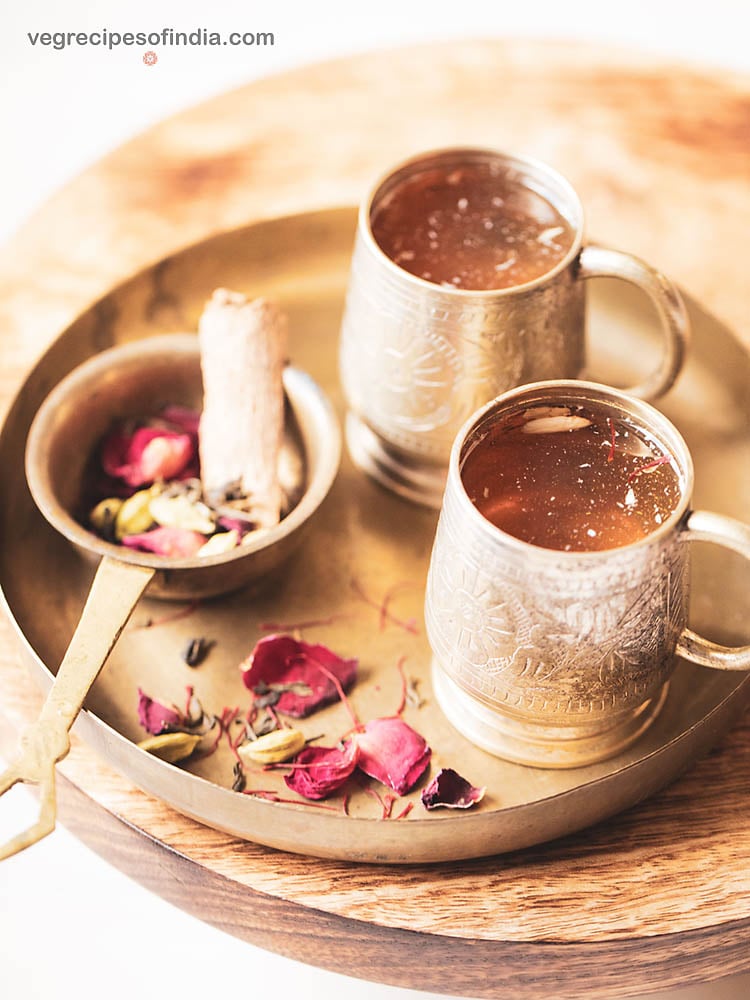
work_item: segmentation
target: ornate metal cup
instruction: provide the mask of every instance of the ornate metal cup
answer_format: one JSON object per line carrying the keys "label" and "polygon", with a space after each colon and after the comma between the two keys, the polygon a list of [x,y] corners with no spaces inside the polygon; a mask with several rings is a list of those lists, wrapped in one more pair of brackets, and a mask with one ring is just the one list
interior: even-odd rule
{"label": "ornate metal cup", "polygon": [[[677,290],[662,274],[632,255],[583,242],[583,208],[575,191],[563,177],[542,163],[489,150],[453,148],[414,157],[379,179],[361,206],[341,337],[340,368],[349,410],[346,429],[348,447],[355,464],[388,488],[414,501],[439,509],[451,445],[461,423],[478,407],[511,387],[541,379],[581,377],[585,359],[585,288],[588,277],[617,277],[641,287],[653,302],[663,331],[664,349],[659,368],[628,393],[643,398],[656,398],[670,388],[680,370],[689,333],[687,315]],[[371,220],[379,203],[401,180],[419,171],[440,167],[446,170],[475,163],[489,163],[522,180],[529,188],[543,195],[571,225],[575,236],[568,254],[551,270],[534,281],[504,289],[481,291],[446,288],[422,279],[401,268],[382,251],[372,235]]]}
{"label": "ornate metal cup", "polygon": [[[750,527],[724,516],[690,509],[694,470],[687,446],[675,427],[653,407],[613,389],[583,381],[547,381],[512,390],[478,411],[461,429],[451,453],[448,478],[428,575],[425,609],[427,632],[433,654],[433,681],[437,699],[449,721],[472,742],[498,756],[538,767],[573,767],[610,757],[636,740],[654,720],[664,702],[677,655],[706,666],[741,670],[750,668],[750,647],[722,647],[687,629],[689,540],[712,541],[750,558]],[[557,551],[529,544],[498,529],[475,508],[463,486],[460,469],[469,449],[499,419],[535,403],[558,404],[604,404],[614,417],[632,421],[674,457],[680,475],[681,499],[675,510],[655,531],[636,543],[598,552]]]}

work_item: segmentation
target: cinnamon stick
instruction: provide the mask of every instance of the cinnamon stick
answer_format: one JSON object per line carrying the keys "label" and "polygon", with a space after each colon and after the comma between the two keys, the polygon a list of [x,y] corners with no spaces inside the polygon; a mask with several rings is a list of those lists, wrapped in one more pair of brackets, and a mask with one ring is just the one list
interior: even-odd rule
{"label": "cinnamon stick", "polygon": [[249,300],[240,293],[218,288],[207,304],[199,322],[199,336],[204,397],[199,433],[201,476],[205,496],[217,498],[247,497],[246,512],[259,527],[269,527],[279,522],[283,496],[277,473],[284,428],[284,397],[282,374],[286,356],[287,336],[287,319],[275,304],[265,299]]}

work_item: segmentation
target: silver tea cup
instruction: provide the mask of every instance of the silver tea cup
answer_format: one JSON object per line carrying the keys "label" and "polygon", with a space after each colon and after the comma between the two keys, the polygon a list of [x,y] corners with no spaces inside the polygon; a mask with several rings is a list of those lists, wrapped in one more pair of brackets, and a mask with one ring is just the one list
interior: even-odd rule
{"label": "silver tea cup", "polygon": [[[561,768],[579,766],[611,757],[635,741],[656,718],[665,699],[677,656],[708,667],[732,670],[750,669],[750,646],[724,647],[687,629],[690,540],[711,541],[750,558],[750,527],[720,514],[690,510],[694,471],[689,449],[675,427],[656,409],[615,389],[584,381],[554,380],[520,387],[487,404],[467,421],[455,440],[427,581],[425,610],[427,633],[433,654],[433,681],[436,697],[446,717],[469,741],[498,756],[535,767]],[[675,510],[652,532],[638,542],[599,551],[558,551],[527,543],[491,524],[472,503],[462,481],[462,466],[469,451],[497,421],[539,403],[547,405],[604,405],[613,417],[638,426],[672,457],[679,472],[680,498]]]}
{"label": "silver tea cup", "polygon": [[[681,368],[689,334],[688,318],[678,291],[664,275],[633,255],[584,242],[584,215],[580,200],[570,183],[550,167],[533,160],[484,149],[452,148],[414,156],[379,179],[361,205],[341,334],[340,370],[349,412],[346,424],[347,444],[354,463],[386,487],[411,500],[439,509],[452,442],[463,421],[482,404],[516,385],[549,378],[578,378],[584,373],[586,278],[617,277],[641,287],[654,304],[663,335],[664,346],[659,368],[627,392],[635,397],[653,399],[669,390]],[[373,236],[371,220],[379,204],[403,179],[436,167],[447,171],[478,162],[523,179],[524,185],[546,198],[570,225],[575,236],[566,257],[540,277],[522,285],[487,291],[446,288],[405,271],[384,253]]]}

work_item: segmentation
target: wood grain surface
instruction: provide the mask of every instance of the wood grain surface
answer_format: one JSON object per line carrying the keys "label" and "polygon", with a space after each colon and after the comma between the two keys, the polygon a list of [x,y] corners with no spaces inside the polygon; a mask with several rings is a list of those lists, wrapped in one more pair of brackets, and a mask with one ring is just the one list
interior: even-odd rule
{"label": "wood grain surface", "polygon": [[[133,270],[199,238],[261,218],[359,200],[372,176],[398,158],[431,146],[472,142],[541,156],[565,173],[582,193],[590,236],[641,255],[673,276],[750,345],[746,311],[746,241],[750,226],[750,79],[654,63],[631,55],[588,47],[487,41],[403,50],[342,60],[255,83],[164,122],[87,170],[47,203],[13,239],[0,255],[0,412],[4,412],[34,359],[80,310]],[[663,794],[608,823],[545,847],[482,861],[404,869],[308,860],[243,843],[187,820],[135,789],[76,740],[60,793],[61,820],[102,855],[165,898],[234,934],[302,961],[397,985],[484,997],[623,997],[750,970],[750,726],[742,723],[712,753]],[[16,730],[37,711],[40,699],[18,662],[12,629],[0,626],[0,698],[7,725],[0,730],[0,750],[12,750]]]}

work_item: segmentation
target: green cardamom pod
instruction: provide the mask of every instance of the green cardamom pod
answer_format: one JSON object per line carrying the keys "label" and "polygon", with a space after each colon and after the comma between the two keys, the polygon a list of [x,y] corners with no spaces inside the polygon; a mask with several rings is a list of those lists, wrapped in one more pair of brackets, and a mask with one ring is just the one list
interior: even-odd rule
{"label": "green cardamom pod", "polygon": [[138,743],[138,747],[168,762],[176,763],[190,756],[194,751],[202,737],[194,734],[175,732],[173,733],[164,733],[149,737]]}
{"label": "green cardamom pod", "polygon": [[240,757],[245,760],[261,764],[281,763],[291,759],[304,748],[306,741],[304,734],[298,730],[285,728],[273,731],[241,746],[238,750]]}

